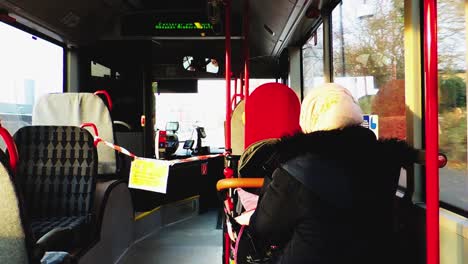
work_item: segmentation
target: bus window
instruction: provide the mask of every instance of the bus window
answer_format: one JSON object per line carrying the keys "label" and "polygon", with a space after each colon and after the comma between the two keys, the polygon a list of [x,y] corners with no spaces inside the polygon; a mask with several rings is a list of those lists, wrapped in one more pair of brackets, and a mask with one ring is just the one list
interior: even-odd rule
{"label": "bus window", "polygon": [[316,33],[304,44],[302,48],[303,64],[303,77],[304,97],[309,93],[311,89],[325,82],[324,78],[323,43],[323,24],[316,31]]}
{"label": "bus window", "polygon": [[[26,32],[4,23],[0,21],[0,38],[2,44],[0,50],[0,84],[2,95],[0,98],[0,117],[1,123],[12,135],[20,128],[31,124],[32,110],[36,99],[44,94],[49,93],[63,92],[64,54],[64,48]],[[0,145],[3,150],[4,145]]]}
{"label": "bus window", "polygon": [[200,126],[205,128],[207,137],[203,141],[203,146],[210,146],[212,151],[217,150],[224,146],[225,92],[225,81],[217,80],[200,80],[198,83],[198,93],[164,93],[156,94],[156,125],[157,129],[164,130],[168,122],[178,121],[180,125],[178,132],[179,141],[196,140],[196,133],[195,128]]}
{"label": "bus window", "polygon": [[448,165],[444,168],[440,169],[440,200],[468,212],[468,200],[466,199],[468,191],[467,170],[467,134],[466,89],[466,46],[465,1],[461,0],[437,0],[438,14],[438,31],[439,95],[439,148],[441,152],[446,154],[448,158]]}
{"label": "bus window", "polygon": [[396,137],[404,140],[406,136],[404,62],[404,0],[397,1],[343,1],[332,11],[333,53],[334,82],[341,84],[350,90],[359,103],[365,114],[379,115],[379,124],[378,133],[380,138]]}
{"label": "bus window", "polygon": [[[203,146],[210,146],[211,151],[221,151],[224,146],[225,97],[225,80],[198,80],[198,93],[165,93],[155,94],[156,98],[156,128],[163,131],[166,126],[167,122],[178,121],[180,125],[178,133],[179,141],[194,140],[196,139],[195,127],[199,126],[204,127],[207,136],[203,141]],[[256,87],[269,82],[275,82],[271,79],[250,79],[250,94],[254,91]],[[235,86],[233,81],[231,81],[231,87],[233,91]],[[237,87],[237,93],[241,89]]]}

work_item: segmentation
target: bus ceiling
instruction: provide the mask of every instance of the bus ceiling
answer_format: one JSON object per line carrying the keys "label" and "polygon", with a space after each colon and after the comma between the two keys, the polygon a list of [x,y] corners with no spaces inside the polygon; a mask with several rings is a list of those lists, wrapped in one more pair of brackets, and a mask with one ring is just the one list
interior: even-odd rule
{"label": "bus ceiling", "polygon": [[[65,3],[58,0],[45,0],[41,1],[31,0],[0,0],[0,7],[11,13],[21,16],[58,34],[71,43],[76,43],[80,45],[93,43],[98,40],[107,39],[123,40],[128,39],[154,39],[161,41],[166,39],[190,41],[200,39],[218,39],[224,37],[224,6],[221,0],[182,0],[162,1],[140,0],[70,0]],[[289,45],[296,45],[317,21],[319,21],[321,10],[336,4],[337,0],[280,0],[276,1],[264,0],[250,1],[249,14],[249,28],[251,57],[279,56],[282,50]],[[232,0],[232,27],[231,34],[234,40],[242,37],[242,18],[244,11],[244,0]],[[191,22],[194,26],[184,25]]]}

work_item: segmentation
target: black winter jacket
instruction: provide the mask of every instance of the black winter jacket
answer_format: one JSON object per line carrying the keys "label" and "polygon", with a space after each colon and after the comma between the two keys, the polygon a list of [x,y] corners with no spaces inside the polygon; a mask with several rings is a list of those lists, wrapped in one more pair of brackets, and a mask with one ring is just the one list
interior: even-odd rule
{"label": "black winter jacket", "polygon": [[250,228],[259,246],[276,245],[281,249],[274,263],[360,263],[391,263],[392,247],[392,208],[401,167],[416,162],[417,152],[402,141],[394,140],[377,140],[371,131],[360,126],[346,128],[341,130],[321,131],[308,134],[299,134],[289,138],[284,138],[275,145],[280,165],[273,173],[271,183],[267,186],[250,221]]}

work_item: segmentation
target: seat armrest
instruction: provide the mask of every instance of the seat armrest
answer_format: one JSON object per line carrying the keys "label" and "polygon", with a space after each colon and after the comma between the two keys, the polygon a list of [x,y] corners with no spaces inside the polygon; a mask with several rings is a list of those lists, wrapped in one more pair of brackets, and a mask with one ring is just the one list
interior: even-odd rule
{"label": "seat armrest", "polygon": [[122,183],[122,180],[103,180],[101,179],[97,181],[94,199],[93,212],[96,218],[96,224],[94,232],[100,235],[102,220],[103,216],[108,197],[114,187]]}
{"label": "seat armrest", "polygon": [[50,231],[41,237],[36,243],[36,248],[44,252],[49,251],[66,251],[70,248],[71,244],[70,238],[73,237],[72,229],[68,228],[55,228]]}

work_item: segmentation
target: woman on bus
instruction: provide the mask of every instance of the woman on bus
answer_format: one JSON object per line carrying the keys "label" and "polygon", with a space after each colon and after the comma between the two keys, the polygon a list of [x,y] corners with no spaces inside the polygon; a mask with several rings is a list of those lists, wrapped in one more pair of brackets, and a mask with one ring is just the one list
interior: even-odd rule
{"label": "woman on bus", "polygon": [[404,142],[395,139],[377,140],[373,132],[361,126],[362,121],[362,111],[348,90],[336,84],[329,83],[315,89],[304,100],[301,108],[300,123],[303,132],[288,138],[283,138],[275,145],[280,165],[273,173],[271,184],[264,186],[265,190],[250,221],[250,230],[259,248],[272,245],[279,249],[279,254],[273,258],[272,263],[385,263],[390,262],[392,242],[392,207],[401,167],[412,164],[417,159],[417,152]]}

